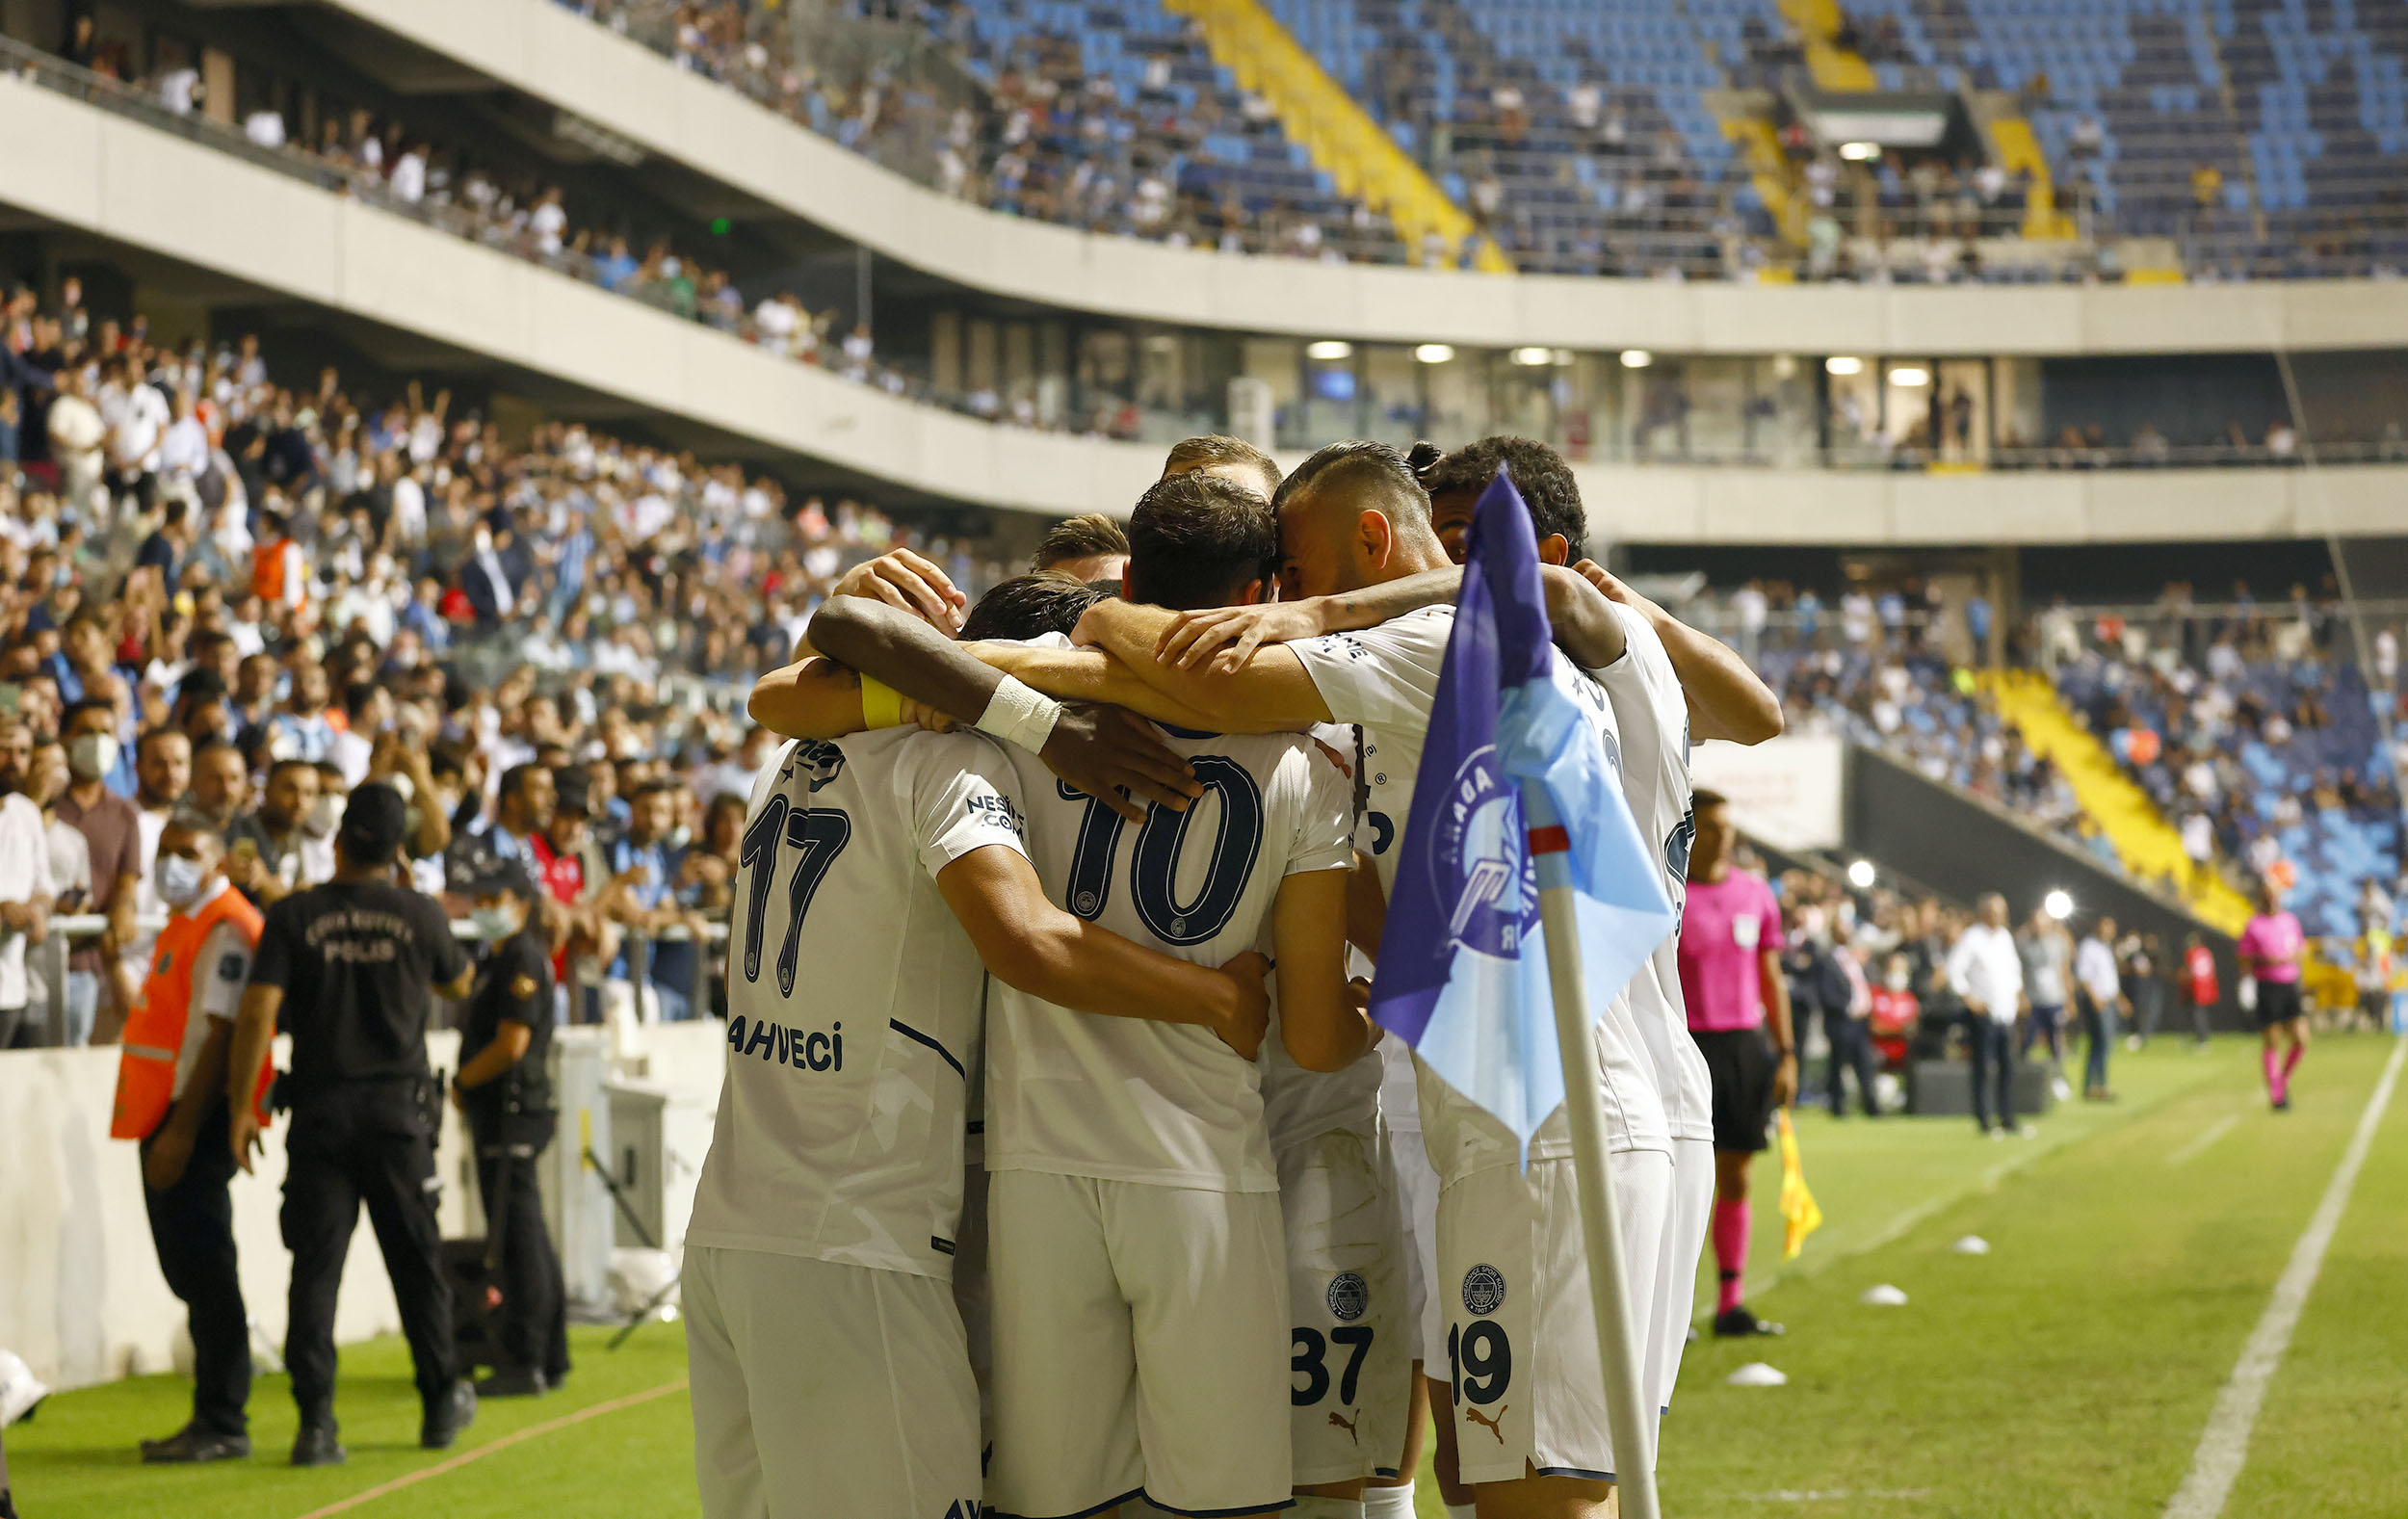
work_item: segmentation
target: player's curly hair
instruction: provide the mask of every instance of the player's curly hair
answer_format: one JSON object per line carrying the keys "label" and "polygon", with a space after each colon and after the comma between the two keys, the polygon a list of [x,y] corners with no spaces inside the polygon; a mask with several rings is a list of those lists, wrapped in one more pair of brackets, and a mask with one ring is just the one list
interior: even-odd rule
{"label": "player's curly hair", "polygon": [[1525,437],[1499,434],[1486,437],[1436,459],[1420,476],[1431,497],[1484,490],[1502,464],[1530,510],[1538,539],[1560,534],[1569,543],[1568,563],[1586,558],[1584,510],[1576,480],[1567,462],[1547,444]]}

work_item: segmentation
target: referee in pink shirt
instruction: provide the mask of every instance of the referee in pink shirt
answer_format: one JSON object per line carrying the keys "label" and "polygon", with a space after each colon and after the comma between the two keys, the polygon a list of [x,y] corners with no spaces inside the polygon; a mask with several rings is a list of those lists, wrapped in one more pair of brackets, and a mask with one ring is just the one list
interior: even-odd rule
{"label": "referee in pink shirt", "polygon": [[1735,836],[1725,797],[1700,789],[1693,798],[1695,833],[1687,874],[1688,883],[1678,948],[1679,972],[1688,1026],[1712,1074],[1716,1188],[1710,1230],[1718,1269],[1719,1290],[1714,1330],[1717,1336],[1778,1334],[1782,1326],[1756,1318],[1741,1301],[1750,1230],[1749,1171],[1753,1157],[1764,1150],[1773,1108],[1793,1102],[1797,1080],[1790,1003],[1780,956],[1784,945],[1779,908],[1765,878],[1734,869],[1730,856]]}
{"label": "referee in pink shirt", "polygon": [[[2248,922],[2236,949],[2242,972],[2256,978],[2255,1013],[2263,1040],[2262,1064],[2271,1105],[2277,1111],[2288,1110],[2290,1080],[2303,1056],[2308,1037],[2300,991],[2301,971],[2305,954],[2305,934],[2296,917],[2283,908],[2280,891],[2271,880],[2261,879],[2256,890],[2258,911]],[[2278,1059],[2278,1042],[2288,1047]]]}

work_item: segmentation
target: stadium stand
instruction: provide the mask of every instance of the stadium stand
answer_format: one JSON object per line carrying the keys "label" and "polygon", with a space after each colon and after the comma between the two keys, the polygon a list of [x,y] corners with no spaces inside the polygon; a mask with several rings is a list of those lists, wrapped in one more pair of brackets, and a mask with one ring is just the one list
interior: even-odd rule
{"label": "stadium stand", "polygon": [[[2239,878],[2280,870],[2295,883],[2290,904],[2312,934],[2343,936],[2356,933],[2361,882],[2396,879],[2401,862],[2398,792],[2376,714],[2394,700],[2387,681],[2370,690],[2330,602],[2312,602],[2302,591],[2289,605],[2265,614],[2244,601],[2185,616],[2091,618],[2086,630],[2070,615],[2045,615],[2044,645],[2055,658],[2056,689],[2198,851],[2212,839],[2217,860]],[[2396,631],[2380,634],[2396,649]]]}
{"label": "stadium stand", "polygon": [[[1669,10],[1636,0],[1271,0],[1267,10],[1524,271],[1597,275],[1955,280],[2120,277],[2179,270],[2203,279],[2330,276],[2395,271],[2408,259],[2408,204],[2398,187],[2408,130],[2402,57],[2408,25],[2393,8],[2340,5],[2318,22],[2298,0],[1863,0],[1844,8],[1717,0]],[[1363,163],[1281,125],[1279,103],[1242,86],[1192,18],[1254,4],[1068,6],[1055,0],[857,5],[857,28],[919,28],[911,45],[835,44],[767,7],[669,7],[659,0],[583,0],[576,8],[901,170],[1009,213],[1226,250],[1426,264],[1470,263],[1462,239],[1406,235],[1351,191],[1367,182]],[[1813,92],[1835,97],[1960,96],[1978,132],[1950,151],[1857,155],[1808,128]],[[950,105],[925,86],[931,42],[956,65]]]}
{"label": "stadium stand", "polygon": [[[1383,214],[1337,192],[1331,173],[1285,132],[1275,113],[1212,59],[1196,26],[1153,0],[1092,6],[1058,0],[971,0],[959,5],[904,5],[857,0],[851,41],[885,37],[888,46],[835,47],[779,8],[740,3],[679,7],[655,0],[589,0],[573,8],[894,168],[999,211],[1110,233],[1236,251],[1391,263],[1403,260],[1403,245]],[[943,63],[929,59],[930,39],[943,46]]]}

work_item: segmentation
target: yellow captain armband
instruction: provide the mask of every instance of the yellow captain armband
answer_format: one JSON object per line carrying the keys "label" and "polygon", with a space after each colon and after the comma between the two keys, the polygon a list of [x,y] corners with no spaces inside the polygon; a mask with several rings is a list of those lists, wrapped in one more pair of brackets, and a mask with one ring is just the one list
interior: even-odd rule
{"label": "yellow captain armband", "polygon": [[865,727],[875,729],[896,726],[903,722],[901,695],[899,692],[864,674],[860,679],[862,711]]}

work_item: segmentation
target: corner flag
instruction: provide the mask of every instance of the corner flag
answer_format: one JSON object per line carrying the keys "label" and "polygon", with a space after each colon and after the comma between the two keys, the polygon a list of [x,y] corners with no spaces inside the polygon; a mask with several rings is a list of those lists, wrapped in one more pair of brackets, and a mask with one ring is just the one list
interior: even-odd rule
{"label": "corner flag", "polygon": [[[1533,529],[1524,503],[1502,469],[1476,505],[1455,621],[1445,655],[1375,971],[1371,1006],[1374,1020],[1401,1037],[1449,1085],[1509,1126],[1524,1143],[1565,1098],[1533,849],[1566,863],[1578,908],[1578,952],[1594,1021],[1677,920],[1621,791],[1618,759],[1579,703],[1605,699],[1600,692],[1577,693],[1555,660]],[[1552,805],[1553,819],[1525,818],[1523,785],[1535,786]]]}

